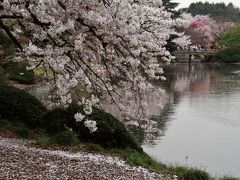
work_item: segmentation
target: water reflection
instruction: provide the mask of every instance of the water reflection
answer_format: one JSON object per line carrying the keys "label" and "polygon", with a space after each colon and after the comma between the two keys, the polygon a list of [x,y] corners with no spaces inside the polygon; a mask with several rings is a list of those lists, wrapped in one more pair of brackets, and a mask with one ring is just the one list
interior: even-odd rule
{"label": "water reflection", "polygon": [[[154,145],[147,145],[143,146],[146,152],[162,161],[173,163],[179,163],[185,165],[202,167],[217,175],[224,175],[228,174],[240,177],[240,153],[239,155],[240,145],[239,141],[240,137],[240,65],[234,65],[200,64],[194,64],[190,66],[187,64],[176,64],[165,67],[165,74],[169,80],[160,84],[170,92],[171,100],[169,104],[165,108],[161,116],[153,117],[158,120],[158,125],[161,132],[160,137],[156,140]],[[188,157],[188,161],[186,163],[186,157]]]}

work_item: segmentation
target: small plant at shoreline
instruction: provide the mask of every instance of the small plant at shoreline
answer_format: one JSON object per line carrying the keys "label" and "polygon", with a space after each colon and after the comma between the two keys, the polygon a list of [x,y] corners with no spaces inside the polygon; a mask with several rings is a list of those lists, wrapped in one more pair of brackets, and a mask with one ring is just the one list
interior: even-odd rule
{"label": "small plant at shoreline", "polygon": [[79,145],[79,139],[78,139],[76,134],[68,130],[63,132],[62,132],[55,135],[51,138],[51,142],[57,144],[67,146],[75,146]]}
{"label": "small plant at shoreline", "polygon": [[45,145],[50,144],[50,137],[43,131],[45,130],[39,129],[37,133],[36,138],[35,137],[36,144],[41,145]]}
{"label": "small plant at shoreline", "polygon": [[225,176],[219,179],[222,180],[240,180],[240,178],[237,178],[229,176]]}

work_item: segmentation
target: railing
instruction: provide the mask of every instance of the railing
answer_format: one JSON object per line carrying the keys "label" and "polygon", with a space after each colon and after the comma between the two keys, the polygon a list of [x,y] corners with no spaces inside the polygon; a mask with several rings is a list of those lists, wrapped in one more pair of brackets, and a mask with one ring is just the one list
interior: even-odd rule
{"label": "railing", "polygon": [[217,52],[214,50],[194,50],[196,51],[192,50],[194,51],[188,50],[179,50],[181,51],[176,51],[172,53],[175,54],[214,54]]}

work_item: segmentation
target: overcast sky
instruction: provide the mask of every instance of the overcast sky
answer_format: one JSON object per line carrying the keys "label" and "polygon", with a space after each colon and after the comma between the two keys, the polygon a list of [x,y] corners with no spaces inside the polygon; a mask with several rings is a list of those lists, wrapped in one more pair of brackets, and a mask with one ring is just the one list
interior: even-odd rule
{"label": "overcast sky", "polygon": [[201,1],[203,2],[207,1],[211,3],[213,2],[215,3],[219,2],[223,2],[227,4],[230,2],[234,3],[232,4],[238,7],[240,7],[240,0],[173,0],[173,2],[177,2],[180,3],[179,8],[187,7],[193,2],[197,2]]}

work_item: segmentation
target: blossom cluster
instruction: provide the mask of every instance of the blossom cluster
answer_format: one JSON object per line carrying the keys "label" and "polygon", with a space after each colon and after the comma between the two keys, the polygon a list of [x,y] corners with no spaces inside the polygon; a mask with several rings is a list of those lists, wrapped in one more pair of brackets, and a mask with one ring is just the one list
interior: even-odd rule
{"label": "blossom cluster", "polygon": [[86,117],[92,113],[92,107],[98,103],[99,103],[99,99],[93,95],[92,94],[91,98],[87,99],[83,98],[82,101],[79,102],[78,105],[83,105],[83,108],[84,114],[83,114],[79,112],[74,115],[74,117],[77,123],[79,123],[83,121],[83,119],[84,121],[85,119],[84,124],[90,131],[90,133],[92,133],[96,131],[97,131],[97,125],[96,121],[90,120]]}

